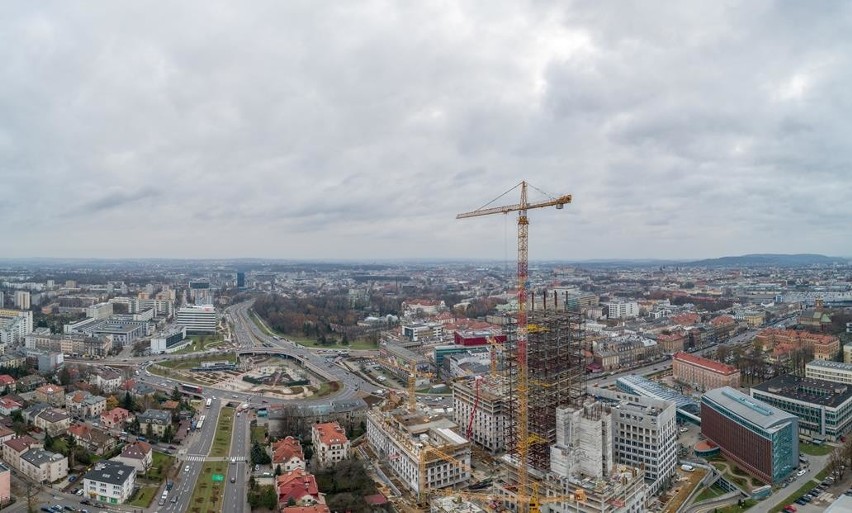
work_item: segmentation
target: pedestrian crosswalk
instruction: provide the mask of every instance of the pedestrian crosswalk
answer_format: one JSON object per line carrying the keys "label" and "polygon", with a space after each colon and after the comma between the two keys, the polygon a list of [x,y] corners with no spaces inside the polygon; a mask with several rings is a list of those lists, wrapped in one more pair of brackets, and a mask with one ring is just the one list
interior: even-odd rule
{"label": "pedestrian crosswalk", "polygon": [[247,461],[246,457],[242,456],[216,457],[209,457],[204,455],[194,454],[190,454],[183,457],[183,460],[187,462],[219,461],[227,461],[242,462]]}

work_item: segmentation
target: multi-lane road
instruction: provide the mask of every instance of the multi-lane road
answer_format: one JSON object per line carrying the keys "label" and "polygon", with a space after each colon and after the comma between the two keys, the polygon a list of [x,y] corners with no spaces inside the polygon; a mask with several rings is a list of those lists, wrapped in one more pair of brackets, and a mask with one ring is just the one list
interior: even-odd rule
{"label": "multi-lane road", "polygon": [[250,412],[242,411],[235,417],[229,458],[230,460],[227,480],[223,500],[223,511],[230,512],[242,512],[248,510],[247,496],[248,492],[248,479],[251,471],[250,450]]}

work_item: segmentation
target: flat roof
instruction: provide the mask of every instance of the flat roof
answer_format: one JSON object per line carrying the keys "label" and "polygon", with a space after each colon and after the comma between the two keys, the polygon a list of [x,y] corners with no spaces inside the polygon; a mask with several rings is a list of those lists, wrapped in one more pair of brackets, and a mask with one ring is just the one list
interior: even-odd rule
{"label": "flat roof", "polygon": [[711,401],[741,417],[766,430],[770,430],[797,418],[796,416],[743,393],[731,387],[722,387],[705,392],[701,402]]}
{"label": "flat roof", "polygon": [[814,360],[805,365],[806,367],[819,368],[823,368],[839,370],[848,371],[852,372],[852,363],[839,362],[835,361],[823,360]]}
{"label": "flat roof", "polygon": [[838,407],[852,399],[852,387],[841,383],[812,378],[804,378],[787,374],[776,377],[757,386],[752,389],[765,393],[812,404],[834,408]]}

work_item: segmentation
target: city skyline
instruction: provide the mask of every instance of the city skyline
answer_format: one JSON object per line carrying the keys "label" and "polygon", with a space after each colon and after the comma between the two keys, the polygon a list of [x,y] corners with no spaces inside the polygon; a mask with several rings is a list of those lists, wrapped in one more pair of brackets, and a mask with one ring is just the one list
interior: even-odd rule
{"label": "city skyline", "polygon": [[[17,2],[9,5],[0,29],[14,44],[0,45],[0,110],[0,155],[7,258],[251,258],[293,260],[515,260],[516,217],[455,220],[455,215],[484,205],[523,180],[554,196],[572,193],[574,202],[560,211],[531,211],[530,260],[534,261],[616,259],[688,260],[755,253],[807,253],[852,257],[848,228],[852,207],[844,198],[852,186],[846,137],[850,121],[848,4],[820,3],[820,7],[770,2],[729,5],[705,2],[687,6],[633,2],[618,5],[496,2],[443,5],[363,2],[319,8],[314,4],[195,2],[138,6],[100,2],[90,6]],[[517,203],[516,190],[494,204]],[[546,197],[532,190],[532,202]]]}

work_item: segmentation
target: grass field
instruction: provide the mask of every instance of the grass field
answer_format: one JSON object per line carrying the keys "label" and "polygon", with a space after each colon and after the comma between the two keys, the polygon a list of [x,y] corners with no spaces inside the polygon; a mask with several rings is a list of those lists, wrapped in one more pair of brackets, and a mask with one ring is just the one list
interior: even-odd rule
{"label": "grass field", "polygon": [[707,488],[700,493],[697,497],[695,501],[696,503],[711,499],[717,497],[726,493],[723,489],[718,486],[714,485],[708,488]]}
{"label": "grass field", "polygon": [[716,513],[740,513],[745,511],[754,506],[757,502],[751,499],[746,499],[742,505],[733,505],[721,508],[715,509]]}
{"label": "grass field", "polygon": [[771,509],[770,508],[770,513],[777,513],[782,511],[784,507],[791,503],[794,503],[796,500],[805,495],[817,486],[818,483],[812,480],[804,484],[797,490],[778,505]]}
{"label": "grass field", "polygon": [[820,445],[801,443],[799,446],[799,452],[805,454],[815,456],[822,456],[826,455],[830,453],[834,450],[834,447],[826,444]]}
{"label": "grass field", "polygon": [[218,419],[216,432],[214,438],[212,447],[209,455],[212,457],[223,457],[228,456],[231,438],[235,409],[227,407],[222,408]]}
{"label": "grass field", "polygon": [[210,462],[204,464],[189,503],[188,511],[191,513],[205,513],[215,511],[221,511],[222,507],[222,501],[225,485],[224,480],[219,482],[213,482],[213,475],[221,475],[224,479],[228,479],[228,462]]}
{"label": "grass field", "polygon": [[159,489],[159,485],[143,485],[132,501],[131,500],[128,504],[132,506],[137,506],[143,508],[149,508]]}
{"label": "grass field", "polygon": [[173,457],[166,454],[154,451],[152,455],[152,465],[148,472],[147,478],[154,481],[163,481],[168,473],[175,461]]}
{"label": "grass field", "polygon": [[255,426],[251,428],[251,441],[252,445],[256,440],[262,444],[266,437],[266,426]]}

